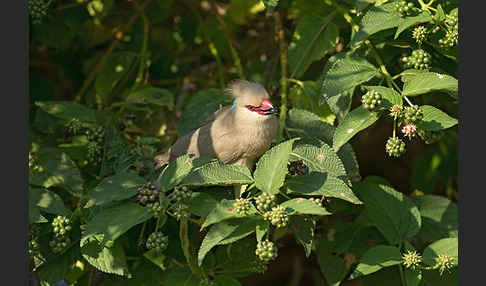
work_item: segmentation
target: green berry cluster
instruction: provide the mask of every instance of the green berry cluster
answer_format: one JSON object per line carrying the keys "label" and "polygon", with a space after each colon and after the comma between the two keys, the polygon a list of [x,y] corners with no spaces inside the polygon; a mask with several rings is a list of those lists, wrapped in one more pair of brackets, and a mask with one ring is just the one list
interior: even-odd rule
{"label": "green berry cluster", "polygon": [[58,253],[63,251],[67,247],[70,245],[71,241],[69,237],[69,234],[71,230],[71,223],[70,219],[64,216],[57,216],[52,222],[51,224],[53,228],[54,239],[49,242],[49,246],[52,248],[54,253]]}
{"label": "green berry cluster", "polygon": [[103,143],[105,135],[105,128],[102,126],[96,126],[98,127],[93,127],[88,129],[86,132],[87,140],[90,142],[94,142]]}
{"label": "green berry cluster", "polygon": [[39,250],[39,245],[36,238],[31,238],[33,239],[29,240],[29,248],[28,252],[29,254],[29,258],[32,259],[40,253]]}
{"label": "green berry cluster", "polygon": [[271,211],[268,211],[263,214],[263,218],[270,221],[272,225],[274,225],[278,228],[287,226],[289,220],[289,216],[285,208],[280,205],[279,206],[273,207]]}
{"label": "green berry cluster", "polygon": [[290,162],[289,166],[288,164],[288,170],[290,175],[303,175],[307,174],[309,170],[307,166],[304,164],[302,160],[299,160],[297,161]]}
{"label": "green berry cluster", "polygon": [[426,144],[432,144],[437,142],[444,136],[444,132],[442,130],[438,131],[431,131],[419,129],[417,132],[418,134]]}
{"label": "green berry cluster", "polygon": [[250,199],[240,198],[236,200],[236,201],[233,205],[233,209],[232,211],[237,214],[244,215],[248,215],[251,209],[251,203]]}
{"label": "green berry cluster", "polygon": [[397,137],[392,137],[387,140],[385,149],[389,156],[398,157],[402,155],[405,151],[405,142]]}
{"label": "green berry cluster", "polygon": [[165,250],[168,246],[168,236],[164,236],[162,232],[154,232],[149,235],[149,236],[146,243],[146,246],[148,250],[154,249],[158,252],[161,252]]}
{"label": "green berry cluster", "polygon": [[86,8],[87,8],[89,14],[93,17],[102,12],[103,10],[103,2],[100,0],[94,0],[88,3]]}
{"label": "green berry cluster", "polygon": [[266,263],[276,258],[278,250],[274,243],[268,240],[261,240],[257,245],[257,247],[255,253],[260,260]]}
{"label": "green berry cluster", "polygon": [[412,33],[412,36],[415,41],[420,45],[424,42],[427,36],[428,32],[427,28],[424,26],[418,26],[416,27],[415,27]]}
{"label": "green berry cluster", "polygon": [[439,39],[439,45],[444,48],[451,48],[458,44],[458,30],[449,30],[447,31],[446,32],[444,38]]}
{"label": "green berry cluster", "polygon": [[414,3],[406,1],[398,1],[400,2],[396,2],[395,7],[394,7],[396,12],[397,11],[402,17],[405,16],[410,16],[418,12],[419,12],[420,9],[416,7],[415,7]]}
{"label": "green berry cluster", "polygon": [[174,210],[174,214],[177,220],[179,220],[183,218],[188,218],[190,215],[189,211],[189,207],[187,204],[181,203],[179,203],[175,205]]}
{"label": "green berry cluster", "polygon": [[382,101],[382,96],[377,92],[373,90],[370,90],[362,96],[361,101],[364,108],[370,111],[374,111],[381,105]]}
{"label": "green berry cluster", "polygon": [[73,118],[68,122],[66,123],[66,127],[69,134],[71,135],[75,135],[79,134],[83,126],[82,127],[82,122],[78,119],[77,118]]}
{"label": "green berry cluster", "polygon": [[422,258],[420,254],[415,251],[408,251],[408,252],[402,255],[402,264],[407,268],[415,269],[419,268],[422,261]]}
{"label": "green berry cluster", "polygon": [[271,209],[275,204],[276,197],[274,194],[270,194],[263,192],[262,194],[255,198],[255,201],[257,209],[263,212],[264,212]]}
{"label": "green berry cluster", "polygon": [[177,202],[183,201],[189,199],[192,195],[192,191],[186,186],[181,187],[183,188],[174,188],[174,190],[171,196],[171,198]]}
{"label": "green berry cluster", "polygon": [[158,195],[159,193],[156,187],[150,182],[149,182],[139,187],[137,193],[137,202],[145,207],[148,203],[152,203],[158,201]]}
{"label": "green berry cluster", "polygon": [[103,152],[103,148],[102,145],[97,142],[88,142],[87,147],[87,157],[88,161],[94,163],[92,164],[97,165],[102,162],[103,156],[102,157]]}
{"label": "green berry cluster", "polygon": [[43,18],[47,15],[47,12],[49,7],[50,1],[46,2],[46,0],[29,0],[28,3],[29,14],[30,14],[32,21],[33,24],[38,24],[42,23]]}
{"label": "green berry cluster", "polygon": [[404,109],[404,117],[405,121],[409,124],[414,124],[422,120],[424,115],[422,109],[417,105],[412,105],[414,106],[409,106]]}
{"label": "green berry cluster", "polygon": [[408,57],[401,58],[403,59],[401,60],[405,63],[405,67],[408,68],[420,69],[421,70],[428,69],[430,68],[431,58],[430,54],[425,51],[422,49],[418,49],[411,52],[413,53]]}

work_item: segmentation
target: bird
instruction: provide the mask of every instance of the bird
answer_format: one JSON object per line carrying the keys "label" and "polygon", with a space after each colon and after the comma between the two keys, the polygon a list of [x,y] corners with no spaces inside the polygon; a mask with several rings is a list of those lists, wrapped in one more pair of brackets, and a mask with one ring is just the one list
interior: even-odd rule
{"label": "bird", "polygon": [[161,168],[178,157],[187,154],[193,154],[195,158],[202,156],[216,158],[224,164],[243,165],[252,170],[256,160],[269,149],[273,140],[277,137],[278,129],[278,109],[272,105],[269,94],[261,84],[244,80],[235,80],[229,84],[226,90],[234,99],[232,104],[219,109],[198,128],[181,137],[170,147],[168,151],[154,158],[156,169]]}

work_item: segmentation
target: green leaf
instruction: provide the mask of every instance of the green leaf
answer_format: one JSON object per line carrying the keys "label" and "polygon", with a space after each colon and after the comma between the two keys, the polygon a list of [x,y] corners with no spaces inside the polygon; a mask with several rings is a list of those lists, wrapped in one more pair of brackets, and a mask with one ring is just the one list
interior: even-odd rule
{"label": "green leaf", "polygon": [[296,138],[283,142],[267,151],[259,160],[254,173],[255,183],[257,188],[265,192],[272,194],[277,194],[285,179],[285,177],[288,171],[287,164],[289,156],[292,151],[292,144],[298,139]]}
{"label": "green leaf", "polygon": [[150,86],[148,86],[137,90],[128,96],[126,100],[127,103],[139,103],[146,104],[150,103],[159,106],[165,106],[172,110],[174,106],[174,97],[171,91],[167,90],[167,89]]}
{"label": "green leaf", "polygon": [[324,173],[328,173],[329,176],[331,176],[343,179],[347,177],[346,171],[343,164],[340,159],[334,151],[328,144],[322,143],[320,147],[315,146],[307,144],[300,144],[294,148],[291,154],[290,160],[303,160],[304,164],[308,166],[310,172],[315,171]]}
{"label": "green leaf", "polygon": [[138,187],[144,184],[146,181],[145,179],[133,173],[125,172],[123,171],[112,176],[104,178],[99,185],[92,190],[89,195],[90,199],[87,203],[85,207],[91,207],[96,205],[100,205],[115,201],[120,201],[132,197],[137,194]]}
{"label": "green leaf", "polygon": [[41,223],[48,222],[48,221],[40,212],[40,208],[36,205],[34,201],[30,200],[29,201],[29,224]]}
{"label": "green leaf", "polygon": [[[121,51],[112,53],[105,64],[101,68],[97,75],[95,80],[94,85],[96,92],[102,98],[110,94],[113,89],[130,70],[132,66],[136,61],[139,54],[134,52],[128,51]],[[117,67],[122,67],[122,72],[117,72]]]}
{"label": "green leaf", "polygon": [[449,94],[455,98],[457,98],[458,94],[458,80],[451,76],[446,74],[442,74],[433,72],[421,72],[413,75],[411,74],[402,79],[404,83],[402,94],[405,96],[415,96],[435,91],[441,91],[445,92]]}
{"label": "green leaf", "polygon": [[336,117],[338,121],[339,122],[343,120],[345,116],[349,113],[351,107],[352,99],[355,88],[355,86],[354,86],[348,90],[341,93],[335,96],[328,98],[326,102],[329,106],[329,107],[332,112]]}
{"label": "green leaf", "polygon": [[241,220],[239,219],[235,219],[233,220],[229,220],[220,222],[212,226],[211,228],[204,238],[199,249],[198,254],[198,264],[201,265],[203,260],[206,255],[213,247],[217,245],[227,237],[234,231],[237,229]]}
{"label": "green leaf", "polygon": [[153,211],[147,208],[131,202],[127,202],[120,205],[105,209],[97,214],[87,223],[85,232],[83,234],[83,239],[97,234],[104,234],[104,240],[107,241],[114,240],[120,236],[132,227],[153,217]]}
{"label": "green leaf", "polygon": [[422,12],[422,13],[416,16],[403,18],[399,25],[395,34],[394,39],[397,39],[400,34],[405,30],[415,25],[420,23],[424,23],[432,21],[432,17],[429,13],[425,12]]}
{"label": "green leaf", "polygon": [[87,260],[92,265],[102,272],[124,276],[131,277],[127,264],[124,250],[120,242],[116,241],[110,241],[104,244],[103,243],[103,234],[82,238],[80,244],[82,257]]}
{"label": "green leaf", "polygon": [[364,86],[362,87],[369,91],[373,90],[377,92],[381,95],[383,99],[382,104],[383,102],[383,108],[387,110],[387,111],[394,105],[402,105],[403,101],[401,95],[397,92],[394,89],[381,86]]}
{"label": "green leaf", "polygon": [[[292,99],[292,110],[296,110],[309,111],[313,113],[313,116],[324,122],[332,125],[336,117],[331,110],[330,106],[326,103],[321,104],[319,103],[321,95],[320,92],[320,83],[317,81],[312,81],[308,80],[304,81],[299,81],[295,80],[294,83],[297,83],[289,89],[289,93],[288,97]],[[287,120],[289,120],[289,115],[287,115]]]}
{"label": "green leaf", "polygon": [[331,213],[329,212],[324,208],[317,205],[311,201],[307,199],[303,198],[293,198],[295,199],[288,200],[281,204],[282,207],[284,207],[289,215],[302,214],[325,215],[331,215]]}
{"label": "green leaf", "polygon": [[361,180],[361,176],[359,172],[359,167],[357,159],[354,151],[350,143],[346,143],[338,150],[337,154],[338,156],[341,160],[344,166],[349,179],[353,182],[357,182]]}
{"label": "green leaf", "polygon": [[427,265],[431,266],[435,265],[435,258],[441,255],[446,255],[454,258],[453,263],[454,267],[458,265],[458,237],[452,238],[445,238],[434,242],[426,247],[423,251],[423,263]]}
{"label": "green leaf", "polygon": [[322,100],[326,101],[330,98],[350,90],[352,88],[370,80],[374,77],[380,74],[379,70],[373,65],[369,63],[366,59],[358,57],[346,56],[340,55],[338,56],[334,56],[333,60],[329,59],[324,68],[322,86],[321,85]]}
{"label": "green leaf", "polygon": [[361,106],[359,106],[346,115],[344,119],[338,126],[336,129],[333,140],[333,149],[337,151],[356,134],[360,131],[368,127],[378,120],[380,116],[379,113],[374,112],[370,112]]}
{"label": "green leaf", "polygon": [[41,188],[29,187],[29,199],[30,203],[42,209],[42,211],[53,214],[61,215],[66,216],[70,215],[71,212],[66,208],[63,201],[59,195],[46,189]]}
{"label": "green leaf", "polygon": [[373,273],[383,268],[399,264],[401,263],[401,255],[400,251],[397,247],[384,245],[379,245],[371,248],[359,259],[359,264],[351,275],[349,279],[354,279],[359,277]]}
{"label": "green leaf", "polygon": [[329,22],[333,19],[334,15],[328,15],[326,18],[326,11],[321,11],[324,10],[317,6],[313,13],[307,13],[298,18],[296,28],[289,46],[288,64],[291,77],[296,78],[300,78],[308,68],[312,62],[319,60],[325,56],[327,52],[334,49],[339,40],[339,28],[334,24]]}
{"label": "green leaf", "polygon": [[278,4],[279,0],[262,0],[267,10],[267,14],[272,14],[275,8]]}
{"label": "green leaf", "polygon": [[193,154],[186,154],[176,158],[176,159],[170,162],[167,166],[161,173],[159,177],[158,182],[162,190],[166,191],[170,190],[181,183],[193,170],[202,166],[206,163],[211,161],[212,158],[205,157],[201,157],[195,158]]}
{"label": "green leaf", "polygon": [[312,244],[314,236],[314,232],[316,224],[315,220],[307,217],[301,216],[291,216],[289,220],[290,220],[290,227],[292,230],[296,239],[304,248],[306,257],[309,257],[312,249]]}
{"label": "green leaf", "polygon": [[421,108],[424,114],[423,119],[417,124],[417,128],[430,131],[437,131],[449,128],[457,124],[458,120],[449,116],[444,112],[432,106],[427,105],[423,105]]}
{"label": "green leaf", "polygon": [[359,25],[359,29],[356,35],[351,41],[351,45],[353,45],[360,41],[365,40],[370,36],[380,31],[396,27],[402,22],[402,18],[401,18],[399,13],[394,10],[395,3],[389,3],[379,6],[372,6],[366,13],[361,20]]}
{"label": "green leaf", "polygon": [[422,226],[418,236],[426,241],[434,241],[442,238],[451,237],[458,237],[458,210],[457,205],[445,197],[434,195],[425,195],[411,198],[418,207],[422,221]]}
{"label": "green leaf", "polygon": [[77,117],[80,121],[89,122],[95,122],[96,120],[95,110],[89,108],[76,102],[66,101],[43,101],[41,102],[36,102],[35,105],[36,105],[46,112],[58,118],[66,120],[70,120]]}
{"label": "green leaf", "polygon": [[206,218],[213,209],[218,205],[218,201],[208,194],[199,192],[193,192],[190,199],[188,200],[187,204],[189,208],[189,211],[194,214],[203,218]]}
{"label": "green leaf", "polygon": [[441,276],[439,271],[435,270],[431,270],[425,271],[424,269],[423,274],[422,281],[420,285],[421,286],[438,286],[436,285],[445,286],[455,286],[460,285],[459,280],[459,272],[456,267],[455,269],[457,270],[454,270],[450,273],[446,271],[445,271]]}
{"label": "green leaf", "polygon": [[167,269],[166,268],[164,265],[165,255],[155,249],[151,249],[143,254],[143,256],[162,269],[163,271]]}
{"label": "green leaf", "polygon": [[188,100],[185,105],[184,111],[179,121],[177,131],[179,136],[182,136],[197,128],[215,112],[226,104],[231,104],[231,100],[230,96],[219,89],[209,88],[211,89],[202,90],[193,95],[188,96]]}
{"label": "green leaf", "polygon": [[385,237],[390,244],[397,244],[418,233],[421,226],[421,220],[419,210],[411,200],[402,193],[398,192],[391,187],[386,185],[369,182],[363,182],[358,185],[356,189],[358,196],[364,203],[365,210],[369,218]]}
{"label": "green leaf", "polygon": [[66,275],[69,271],[71,267],[74,263],[80,256],[79,249],[79,245],[75,245],[62,254],[61,255],[53,256],[49,263],[45,263],[39,267],[39,268],[36,272],[41,280],[40,283],[41,286],[52,286],[56,283],[64,279]]}
{"label": "green leaf", "polygon": [[[215,285],[216,286],[241,286],[241,283],[233,277],[225,275],[218,275],[214,277],[213,281]],[[276,1],[278,0],[274,0],[272,1]]]}
{"label": "green leaf", "polygon": [[186,177],[182,181],[180,185],[197,186],[226,185],[245,184],[249,184],[253,182],[253,178],[251,174],[249,169],[245,166],[235,165],[226,165],[217,161],[215,162],[211,162],[195,169]]}
{"label": "green leaf", "polygon": [[260,224],[259,223],[256,227],[256,237],[258,242],[260,242],[265,234],[270,228],[270,222],[268,221],[264,221],[264,223]]}
{"label": "green leaf", "polygon": [[35,185],[39,185],[47,188],[55,186],[63,187],[72,192],[77,193],[81,193],[83,189],[83,181],[76,165],[67,155],[57,148],[40,148],[37,154],[37,158],[40,166],[42,167],[40,171],[33,171],[29,178],[29,182]]}
{"label": "green leaf", "polygon": [[247,236],[256,231],[257,227],[262,227],[266,225],[267,221],[257,218],[243,218],[245,219],[240,219],[239,222],[238,228],[234,230],[231,234],[224,239],[219,242],[218,245],[222,245],[229,244],[233,243]]}
{"label": "green leaf", "polygon": [[322,274],[326,280],[329,286],[338,286],[345,277],[348,272],[344,260],[338,256],[333,255],[324,251],[319,251],[317,257],[320,269]]}
{"label": "green leaf", "polygon": [[286,182],[287,186],[290,191],[307,195],[323,195],[326,197],[335,197],[349,202],[355,204],[362,204],[362,202],[356,197],[352,191],[342,180],[332,176],[328,176],[326,173],[316,172],[311,172],[306,175],[293,177]]}
{"label": "green leaf", "polygon": [[[233,209],[233,205],[237,200],[230,200],[222,199],[211,211],[207,216],[206,219],[201,227],[203,229],[211,225],[222,221],[227,219],[234,218],[244,217],[245,215],[238,214],[232,211]],[[258,211],[251,205],[249,214],[253,214]]]}
{"label": "green leaf", "polygon": [[311,112],[305,110],[293,108],[289,112],[287,117],[286,128],[293,137],[302,137],[317,138],[323,141],[328,144],[331,144],[334,131],[334,127],[331,125],[325,122],[315,114]]}

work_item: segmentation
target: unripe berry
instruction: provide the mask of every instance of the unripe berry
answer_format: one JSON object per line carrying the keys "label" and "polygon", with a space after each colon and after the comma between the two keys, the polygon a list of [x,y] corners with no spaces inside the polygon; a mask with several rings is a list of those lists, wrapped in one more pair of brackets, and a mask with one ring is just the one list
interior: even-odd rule
{"label": "unripe berry", "polygon": [[419,27],[415,27],[412,33],[412,36],[419,45],[421,45],[426,38],[428,33],[428,31],[426,27],[422,26],[417,26]]}
{"label": "unripe berry", "polygon": [[277,248],[273,242],[266,240],[261,240],[257,245],[257,247],[255,253],[260,260],[266,263],[267,263],[272,260],[274,260],[277,256],[278,249]]}
{"label": "unripe berry", "polygon": [[240,198],[236,200],[236,201],[233,205],[233,212],[242,215],[248,215],[251,209],[251,202],[249,199],[241,198]]}
{"label": "unripe berry", "polygon": [[168,236],[164,236],[162,232],[152,232],[154,233],[150,234],[147,240],[146,245],[147,249],[155,249],[157,252],[161,252],[165,250],[168,246]]}
{"label": "unripe berry", "polygon": [[262,194],[255,198],[255,201],[257,209],[261,211],[266,211],[270,209],[275,205],[275,201],[276,197],[274,194],[270,194],[263,192]]}
{"label": "unripe berry", "polygon": [[409,106],[404,109],[404,117],[405,121],[409,124],[413,124],[417,123],[422,120],[424,115],[422,109],[417,105],[412,105],[414,106]]}
{"label": "unripe berry", "polygon": [[285,208],[280,205],[275,207],[270,211],[264,213],[263,218],[270,221],[273,226],[274,224],[277,228],[281,227],[285,227],[288,223],[289,219],[289,217],[285,209]]}
{"label": "unripe berry", "polygon": [[361,99],[362,105],[365,109],[366,109],[370,111],[375,111],[382,103],[382,96],[377,92],[373,90],[371,90],[364,94]]}
{"label": "unripe berry", "polygon": [[405,151],[405,142],[397,137],[390,137],[386,143],[386,152],[387,152],[389,156],[398,157],[402,155]]}
{"label": "unripe berry", "polygon": [[421,70],[430,68],[431,57],[430,54],[425,51],[421,49],[417,49],[417,50],[412,51],[412,53],[405,64],[405,67],[408,68],[420,69]]}

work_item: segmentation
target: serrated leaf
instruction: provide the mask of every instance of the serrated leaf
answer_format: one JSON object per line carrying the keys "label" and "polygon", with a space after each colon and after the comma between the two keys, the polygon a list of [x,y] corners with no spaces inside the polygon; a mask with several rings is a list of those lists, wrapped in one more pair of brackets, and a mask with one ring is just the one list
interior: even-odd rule
{"label": "serrated leaf", "polygon": [[93,266],[102,272],[124,276],[131,277],[127,264],[124,250],[119,241],[110,241],[104,244],[103,243],[103,234],[101,234],[81,239],[80,244],[82,256]]}
{"label": "serrated leaf", "polygon": [[286,128],[293,137],[301,137],[318,138],[328,144],[331,144],[334,131],[334,127],[321,119],[315,114],[311,112],[305,110],[293,108],[289,112],[287,116]]}
{"label": "serrated leaf", "polygon": [[298,138],[293,138],[295,139],[288,140],[276,146],[265,152],[258,162],[254,173],[255,183],[256,187],[261,190],[270,194],[277,194],[285,179],[287,172],[287,164],[289,156],[292,151],[292,145]]}
{"label": "serrated leaf", "polygon": [[223,245],[233,243],[247,236],[256,231],[257,227],[263,227],[266,223],[266,221],[262,219],[256,218],[246,218],[244,219],[240,219],[240,221],[237,229],[236,229],[228,236],[224,239],[219,242],[218,245]]}
{"label": "serrated leaf", "polygon": [[325,208],[319,206],[308,199],[302,198],[293,198],[295,199],[288,200],[281,204],[282,207],[286,209],[287,213],[290,215],[302,214],[325,215],[331,215],[330,211],[329,213]]}
{"label": "serrated leaf", "polygon": [[137,194],[137,188],[147,182],[145,179],[133,173],[125,172],[121,172],[109,177],[107,177],[100,182],[89,194],[90,199],[87,203],[85,207],[91,207],[96,205],[100,205],[111,202],[123,200],[131,197]]}
{"label": "serrated leaf", "polygon": [[397,247],[385,245],[379,245],[371,248],[359,259],[359,264],[351,275],[349,279],[354,279],[359,277],[373,273],[383,268],[399,264],[401,263],[401,255],[400,251]]}
{"label": "serrated leaf", "polygon": [[372,183],[373,182],[361,182],[355,190],[359,197],[364,203],[365,210],[369,218],[372,222],[380,231],[390,244],[397,244],[415,235],[419,232],[421,225],[421,219],[419,211],[416,205],[407,197],[402,193],[398,192],[388,185]]}
{"label": "serrated leaf", "polygon": [[423,251],[423,263],[427,265],[431,266],[435,265],[435,259],[440,255],[444,255],[449,256],[453,258],[453,265],[456,266],[458,265],[458,237],[452,238],[445,238],[434,242],[426,247]]}
{"label": "serrated leaf", "polygon": [[161,173],[158,180],[158,183],[163,191],[167,191],[170,190],[181,183],[194,169],[200,167],[211,160],[211,158],[203,157],[194,158],[194,154],[186,154],[176,158],[176,159],[170,162],[167,166]]}
{"label": "serrated leaf", "polygon": [[402,22],[402,18],[401,18],[399,13],[394,10],[395,3],[388,3],[380,6],[372,6],[366,13],[361,20],[359,25],[359,29],[356,35],[351,41],[351,45],[353,45],[360,41],[365,40],[370,36],[380,31],[396,27]]}
{"label": "serrated leaf", "polygon": [[371,64],[364,58],[348,56],[344,56],[341,54],[337,56],[334,56],[334,60],[327,62],[324,68],[322,86],[321,85],[322,100],[325,101],[329,98],[350,90],[350,89],[367,81],[380,74],[379,70],[375,66]]}
{"label": "serrated leaf", "polygon": [[253,178],[251,174],[249,169],[245,166],[235,165],[226,165],[219,162],[211,162],[195,169],[186,177],[182,181],[180,185],[197,186],[226,185],[245,184],[249,184],[253,182]]}
{"label": "serrated leaf", "polygon": [[[246,216],[233,212],[233,206],[236,200],[231,200],[223,199],[219,202],[215,206],[207,216],[206,219],[201,227],[203,229],[211,225],[222,221],[227,219],[234,218],[240,218]],[[254,206],[250,206],[249,214],[254,214],[257,212]]]}
{"label": "serrated leaf", "polygon": [[345,168],[347,174],[351,182],[357,182],[361,180],[361,176],[359,172],[359,167],[357,159],[354,151],[350,143],[346,143],[338,150],[337,154],[338,156],[341,160]]}
{"label": "serrated leaf", "polygon": [[166,106],[171,110],[174,106],[174,97],[171,91],[167,90],[167,89],[149,86],[137,90],[131,94],[127,97],[126,102],[133,103],[141,103],[145,104],[150,103],[159,106]]}
{"label": "serrated leaf", "polygon": [[388,110],[394,105],[398,105],[402,106],[403,102],[401,95],[397,92],[394,89],[381,86],[363,86],[366,90],[370,91],[372,90],[378,92],[382,97],[382,105],[384,109]]}
{"label": "serrated leaf", "polygon": [[405,30],[417,24],[424,23],[432,21],[432,17],[429,13],[425,12],[422,12],[422,13],[416,16],[403,18],[399,25],[395,34],[394,39],[397,39],[400,34]]}
{"label": "serrated leaf", "polygon": [[104,234],[104,240],[106,241],[115,240],[132,227],[153,217],[154,213],[150,209],[131,202],[127,202],[120,205],[105,209],[96,214],[86,225],[86,229],[83,234],[83,239],[97,234]]}
{"label": "serrated leaf", "polygon": [[29,187],[29,202],[42,209],[42,211],[53,214],[61,215],[66,216],[70,215],[71,212],[66,208],[63,201],[59,195],[46,189],[41,188]]}
{"label": "serrated leaf", "polygon": [[29,183],[42,186],[46,188],[57,186],[63,187],[72,192],[77,193],[81,193],[83,189],[83,181],[76,165],[67,154],[63,153],[59,148],[42,148],[37,153],[37,158],[40,166],[42,167],[40,171],[33,171],[29,177]]}
{"label": "serrated leaf", "polygon": [[198,254],[198,264],[201,265],[204,258],[209,251],[215,246],[227,237],[234,231],[238,228],[240,222],[239,218],[234,220],[229,220],[220,222],[212,226],[211,228],[204,238],[199,249]]}
{"label": "serrated leaf", "polygon": [[421,215],[422,222],[422,226],[418,236],[425,241],[434,241],[442,238],[451,237],[458,237],[458,209],[455,203],[444,197],[435,195],[425,195],[411,198],[418,207]]}
{"label": "serrated leaf", "polygon": [[317,147],[313,145],[305,144],[300,144],[295,147],[290,156],[290,160],[302,160],[304,164],[308,166],[310,172],[315,171],[319,172],[326,173],[331,176],[343,179],[347,177],[346,171],[343,164],[340,159],[334,151],[328,144],[322,143],[320,147]]}
{"label": "serrated leaf", "polygon": [[337,118],[338,122],[342,121],[343,119],[347,114],[350,110],[354,91],[355,90],[355,86],[353,86],[353,87],[346,91],[335,96],[328,98],[326,102],[329,106],[329,107],[333,114],[335,114],[336,118]]}
{"label": "serrated leaf", "polygon": [[143,256],[159,267],[163,270],[166,270],[166,268],[164,264],[165,256],[164,254],[160,252],[155,249],[151,249],[143,254]]}
{"label": "serrated leaf", "polygon": [[206,218],[213,209],[218,205],[218,201],[208,194],[199,192],[193,192],[190,199],[188,200],[187,204],[189,208],[189,211],[194,214],[203,218]]}
{"label": "serrated leaf", "polygon": [[95,110],[89,108],[76,102],[68,101],[42,101],[34,103],[36,105],[46,112],[58,118],[66,120],[70,120],[77,117],[80,121],[89,122],[95,122],[96,120]]}
{"label": "serrated leaf", "polygon": [[442,74],[433,72],[421,72],[414,75],[410,74],[404,78],[404,84],[402,94],[405,96],[415,96],[435,91],[442,91],[447,93],[456,98],[457,98],[458,94],[458,80],[451,76],[446,74]]}
{"label": "serrated leaf", "polygon": [[420,106],[423,112],[424,116],[422,120],[417,124],[417,128],[430,131],[437,131],[449,128],[457,124],[458,124],[458,120],[449,116],[444,112],[432,106],[426,105],[422,105],[424,106]]}
{"label": "serrated leaf", "polygon": [[346,143],[356,134],[371,125],[379,119],[380,114],[375,112],[371,112],[365,109],[361,105],[350,112],[338,126],[334,134],[333,143],[333,149],[337,151]]}
{"label": "serrated leaf", "polygon": [[323,195],[326,197],[332,197],[339,198],[354,204],[362,204],[362,202],[356,197],[352,191],[342,180],[335,177],[329,176],[325,173],[317,172],[310,172],[309,174],[301,176],[294,177],[287,180],[287,186],[290,191],[307,195]]}
{"label": "serrated leaf", "polygon": [[312,249],[312,244],[314,236],[314,232],[316,224],[315,221],[310,218],[302,216],[291,216],[289,225],[293,232],[296,239],[304,248],[305,253],[307,258],[309,257]]}
{"label": "serrated leaf", "polygon": [[307,13],[298,18],[298,22],[289,47],[288,63],[290,72],[293,78],[300,78],[303,73],[305,72],[312,62],[319,60],[329,51],[334,49],[339,40],[339,30],[335,24],[329,22],[333,19],[334,15],[325,16],[325,12],[318,8],[311,13]]}

